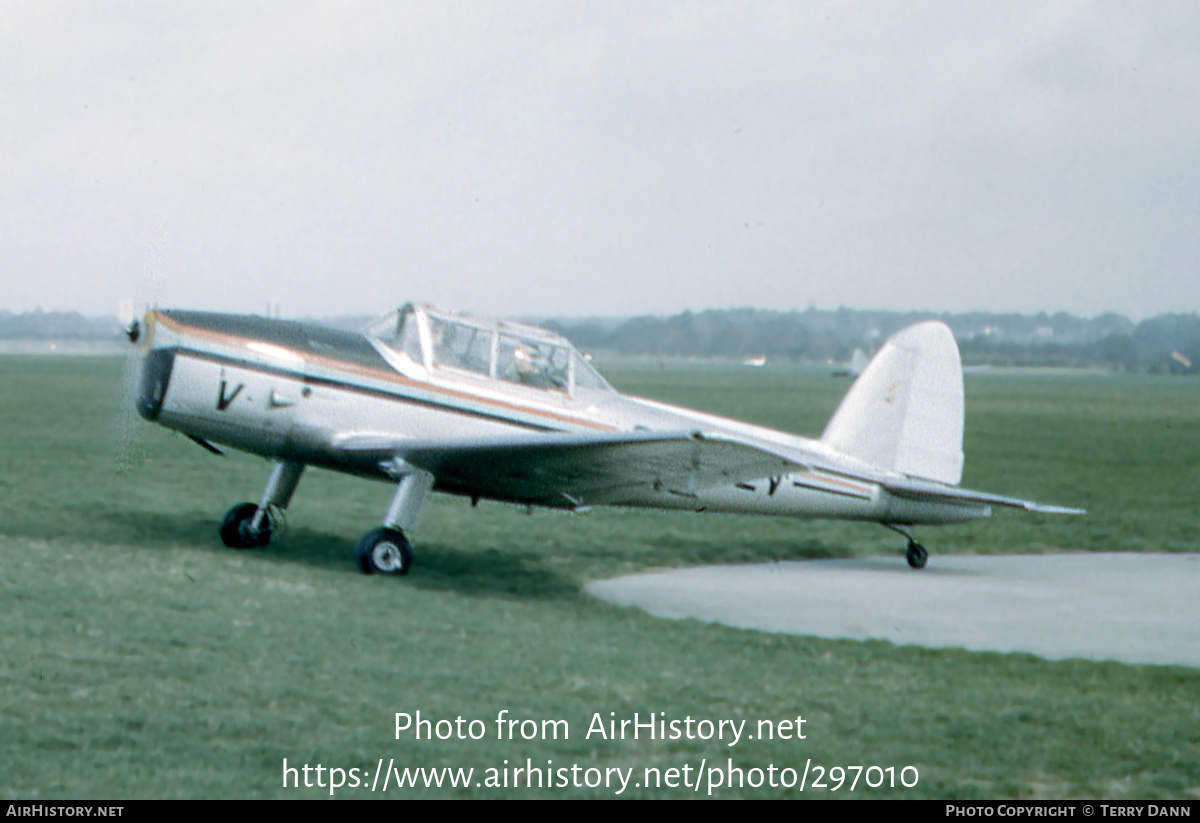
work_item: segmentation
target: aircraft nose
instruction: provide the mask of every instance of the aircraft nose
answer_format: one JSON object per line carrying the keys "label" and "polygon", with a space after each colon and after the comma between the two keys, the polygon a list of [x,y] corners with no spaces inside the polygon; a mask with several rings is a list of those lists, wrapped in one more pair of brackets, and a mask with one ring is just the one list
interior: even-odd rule
{"label": "aircraft nose", "polygon": [[139,415],[147,421],[154,421],[160,413],[169,382],[175,354],[174,349],[153,349],[146,354],[142,361],[140,387],[136,404]]}

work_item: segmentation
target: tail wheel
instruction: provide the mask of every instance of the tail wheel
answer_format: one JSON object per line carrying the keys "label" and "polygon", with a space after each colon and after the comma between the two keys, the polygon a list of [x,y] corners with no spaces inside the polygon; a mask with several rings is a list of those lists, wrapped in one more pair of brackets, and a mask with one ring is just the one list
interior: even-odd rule
{"label": "tail wheel", "polygon": [[413,553],[408,540],[400,530],[383,527],[369,532],[360,540],[356,549],[356,553],[360,568],[366,574],[373,573],[396,576],[406,575],[412,562]]}
{"label": "tail wheel", "polygon": [[906,559],[909,565],[914,569],[920,569],[924,568],[927,562],[928,556],[927,550],[921,545],[915,542],[910,542],[907,549],[906,555]]}

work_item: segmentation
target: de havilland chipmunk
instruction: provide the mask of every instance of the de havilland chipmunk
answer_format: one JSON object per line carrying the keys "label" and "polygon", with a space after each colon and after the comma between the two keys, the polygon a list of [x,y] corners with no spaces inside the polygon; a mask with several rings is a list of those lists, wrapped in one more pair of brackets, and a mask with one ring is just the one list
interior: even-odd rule
{"label": "de havilland chipmunk", "polygon": [[391,483],[396,491],[379,527],[366,533],[356,547],[363,572],[405,575],[413,559],[408,537],[430,491],[553,509],[579,510],[606,505],[879,522],[907,537],[907,562],[916,569],[925,566],[928,552],[912,537],[912,526],[969,522],[990,516],[993,505],[1062,515],[1084,512],[960,488],[965,397],[959,351],[950,330],[941,322],[920,322],[890,337],[855,381],[818,440],[618,393],[567,340],[545,329],[408,304],[358,334],[279,318],[154,309],[128,327],[142,364],[135,406],[142,417],[184,434],[216,454],[224,446],[255,453],[274,462],[261,500],[233,506],[218,529],[225,545],[241,549],[264,545],[282,533],[283,517],[306,467],[315,466]]}

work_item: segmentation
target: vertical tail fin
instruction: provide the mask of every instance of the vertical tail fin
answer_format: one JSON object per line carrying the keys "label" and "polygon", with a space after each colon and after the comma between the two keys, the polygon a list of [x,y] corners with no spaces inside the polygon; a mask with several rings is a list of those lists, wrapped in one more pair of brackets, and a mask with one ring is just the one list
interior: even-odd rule
{"label": "vertical tail fin", "polygon": [[944,323],[929,321],[910,326],[890,337],[849,390],[822,435],[822,441],[838,451],[875,466],[916,477],[954,485],[960,483],[963,464],[964,393],[960,354],[950,329]]}

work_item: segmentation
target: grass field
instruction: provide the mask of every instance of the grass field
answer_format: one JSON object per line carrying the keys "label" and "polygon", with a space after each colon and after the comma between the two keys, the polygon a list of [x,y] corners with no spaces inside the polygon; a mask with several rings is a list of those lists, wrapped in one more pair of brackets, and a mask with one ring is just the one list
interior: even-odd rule
{"label": "grass field", "polygon": [[[287,538],[263,550],[236,552],[220,545],[215,526],[231,503],[258,498],[269,464],[240,454],[220,459],[159,428],[143,433],[149,460],[118,475],[112,446],[120,362],[116,359],[0,356],[0,562],[4,571],[0,599],[0,794],[11,798],[328,797],[328,789],[282,789],[282,763],[374,771],[380,759],[400,767],[474,767],[472,786],[379,791],[344,787],[337,797],[614,796],[613,788],[477,788],[488,767],[540,766],[635,769],[625,797],[693,796],[691,788],[636,788],[645,770],[733,764],[740,767],[916,766],[920,780],[914,788],[750,788],[717,790],[720,797],[1200,797],[1200,671],[1181,667],[1146,667],[773,635],[687,621],[663,621],[583,596],[582,582],[652,567],[898,553],[904,541],[878,526],[616,510],[557,515],[435,497],[423,515],[412,573],[401,580],[360,575],[352,545],[386,510],[390,488],[315,470],[306,475],[293,502]],[[933,562],[947,552],[1196,551],[1200,548],[1195,502],[1200,445],[1200,387],[1195,380],[1080,373],[971,375],[967,381],[966,486],[1089,509],[1086,519],[1004,514],[970,526],[921,530]],[[620,389],[802,433],[818,434],[847,384],[801,369],[623,363],[605,370]],[[592,715],[618,719],[664,711],[667,718],[805,720],[805,740],[673,741],[585,739]],[[484,720],[488,734],[481,740],[395,740],[394,713],[420,711],[425,718]],[[566,719],[570,740],[496,740],[494,719],[502,709],[517,719]]]}

